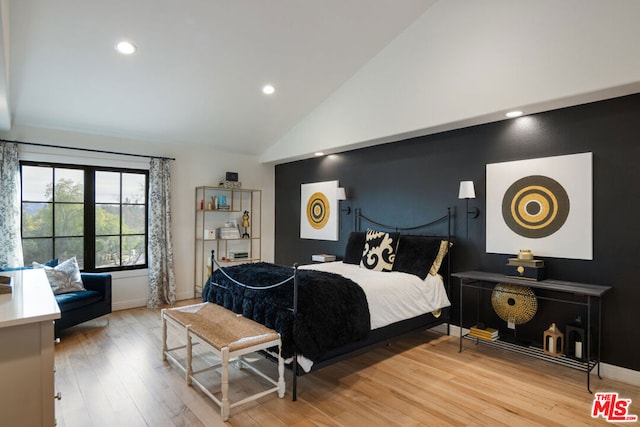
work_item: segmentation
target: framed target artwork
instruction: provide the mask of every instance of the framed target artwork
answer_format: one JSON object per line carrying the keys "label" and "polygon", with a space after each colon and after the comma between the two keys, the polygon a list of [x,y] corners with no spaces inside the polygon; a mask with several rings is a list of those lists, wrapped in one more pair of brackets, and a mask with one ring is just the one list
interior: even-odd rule
{"label": "framed target artwork", "polygon": [[486,165],[487,203],[486,252],[491,253],[513,254],[522,249],[529,249],[537,256],[592,260],[593,256],[592,203],[592,153],[577,154],[491,164]]}
{"label": "framed target artwork", "polygon": [[301,185],[301,212],[300,237],[305,239],[328,240],[337,241],[339,237],[338,220],[339,210],[337,204],[337,198],[338,180],[304,184]]}

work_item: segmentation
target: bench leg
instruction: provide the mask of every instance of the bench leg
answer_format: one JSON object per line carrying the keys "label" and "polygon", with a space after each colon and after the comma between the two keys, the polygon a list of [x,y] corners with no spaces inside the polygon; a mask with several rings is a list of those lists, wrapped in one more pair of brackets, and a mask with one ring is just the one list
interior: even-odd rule
{"label": "bench leg", "polygon": [[187,385],[191,385],[192,369],[192,340],[191,336],[189,332],[189,325],[187,325],[185,329],[186,333],[186,348],[187,356],[186,354],[187,359],[186,364],[186,381]]}
{"label": "bench leg", "polygon": [[279,398],[283,398],[285,394],[284,368],[284,359],[282,358],[281,351],[282,346],[281,343],[278,347],[278,376],[279,374],[278,381],[278,394]]}
{"label": "bench leg", "polygon": [[162,359],[163,361],[167,361],[167,327],[166,323],[165,310],[167,309],[162,309],[161,311],[162,327]]}
{"label": "bench leg", "polygon": [[229,389],[228,369],[229,361],[229,351],[228,347],[222,348],[221,357],[222,368],[221,376],[222,374],[221,383],[222,394],[221,407],[221,413],[223,421],[227,421],[229,417],[230,406],[228,397]]}

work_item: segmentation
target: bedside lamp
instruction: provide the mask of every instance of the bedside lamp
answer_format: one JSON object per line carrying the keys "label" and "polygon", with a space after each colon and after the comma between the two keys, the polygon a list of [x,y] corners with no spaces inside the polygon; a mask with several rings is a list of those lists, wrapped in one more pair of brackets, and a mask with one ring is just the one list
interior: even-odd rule
{"label": "bedside lamp", "polygon": [[475,199],[475,192],[474,185],[473,181],[461,181],[459,189],[459,199],[466,199],[466,226],[467,238],[468,236],[468,221],[470,214],[473,218],[477,218],[479,215],[479,210],[476,206],[469,212],[469,199]]}
{"label": "bedside lamp", "polygon": [[[337,190],[336,194],[336,198],[338,201],[342,201],[347,200],[345,188],[341,187],[338,187]],[[346,207],[348,208],[340,209],[341,211],[345,211],[348,216],[351,212],[351,208],[352,207],[348,206]]]}

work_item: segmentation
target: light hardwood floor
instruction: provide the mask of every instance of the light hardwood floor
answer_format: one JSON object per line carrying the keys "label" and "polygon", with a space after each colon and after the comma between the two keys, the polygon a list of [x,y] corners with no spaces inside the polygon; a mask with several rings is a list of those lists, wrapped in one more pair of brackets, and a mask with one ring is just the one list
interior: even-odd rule
{"label": "light hardwood floor", "polygon": [[[465,341],[463,353],[458,353],[458,339],[426,331],[407,335],[389,345],[299,378],[298,402],[291,402],[291,375],[287,372],[287,395],[281,400],[274,394],[233,409],[227,426],[456,426],[536,425],[553,426],[610,425],[601,418],[593,419],[590,415],[593,397],[585,388],[585,373]],[[67,427],[108,426],[223,426],[218,407],[200,392],[186,385],[181,371],[161,360],[161,324],[159,311],[141,308],[116,312],[108,316],[67,330],[55,349],[57,390],[62,392],[62,400],[56,403],[57,425]],[[621,398],[632,399],[631,413],[640,415],[640,388],[592,376],[592,391],[617,391]],[[234,396],[255,389],[261,385],[233,368],[230,387]],[[257,357],[258,362],[267,369],[275,369],[275,364]],[[177,339],[177,331],[170,331],[170,338]],[[199,301],[182,301],[180,305]],[[211,373],[212,382],[217,374]]]}

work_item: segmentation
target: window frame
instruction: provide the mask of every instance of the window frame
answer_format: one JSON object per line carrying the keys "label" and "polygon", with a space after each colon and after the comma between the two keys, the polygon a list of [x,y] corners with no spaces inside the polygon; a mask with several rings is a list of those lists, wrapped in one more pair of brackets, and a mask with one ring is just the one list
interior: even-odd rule
{"label": "window frame", "polygon": [[[149,216],[149,170],[117,167],[71,164],[41,161],[26,161],[20,161],[20,182],[21,186],[20,197],[20,208],[22,213],[22,205],[30,200],[23,200],[23,185],[22,166],[29,166],[80,170],[84,171],[84,236],[83,253],[84,263],[82,271],[86,272],[105,273],[119,271],[126,271],[147,269],[149,260],[148,246],[149,232],[149,226],[148,222]],[[95,255],[96,243],[95,211],[96,213],[95,178],[95,172],[114,172],[122,174],[127,173],[145,175],[145,192],[144,196],[145,216],[144,234],[145,256],[145,264],[139,264],[97,268]],[[122,233],[122,209],[123,205],[122,194],[122,176],[120,182],[120,234],[120,253],[122,253],[122,242],[127,235]],[[55,213],[52,224],[52,236],[44,238],[51,239],[55,257]],[[37,239],[44,239],[41,237],[21,237],[22,240]],[[21,212],[21,234],[23,230],[23,217]],[[55,196],[52,203],[55,207]]]}

